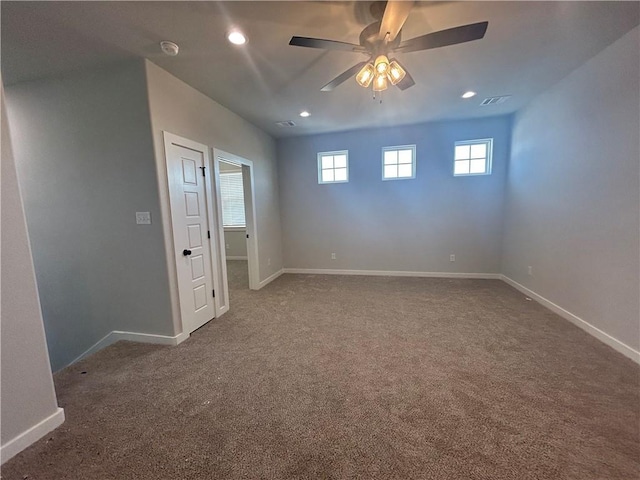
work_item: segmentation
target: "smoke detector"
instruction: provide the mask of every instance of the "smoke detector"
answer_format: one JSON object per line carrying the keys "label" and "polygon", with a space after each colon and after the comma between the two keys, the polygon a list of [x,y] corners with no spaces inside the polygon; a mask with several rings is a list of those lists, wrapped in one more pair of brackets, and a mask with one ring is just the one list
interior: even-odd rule
{"label": "smoke detector", "polygon": [[177,56],[179,52],[179,47],[176,43],[169,41],[163,41],[159,43],[163,52],[163,53],[169,56]]}

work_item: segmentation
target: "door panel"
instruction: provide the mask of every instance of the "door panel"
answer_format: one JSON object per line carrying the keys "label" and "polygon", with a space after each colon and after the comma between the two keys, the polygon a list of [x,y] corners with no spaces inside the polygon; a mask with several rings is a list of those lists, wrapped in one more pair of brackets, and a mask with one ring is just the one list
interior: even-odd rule
{"label": "door panel", "polygon": [[184,331],[192,332],[213,318],[215,314],[213,291],[213,275],[210,243],[203,234],[209,230],[205,178],[207,163],[207,152],[205,147],[200,151],[194,149],[192,145],[184,146],[175,140],[166,145],[166,151],[176,267],[177,272],[180,307]]}

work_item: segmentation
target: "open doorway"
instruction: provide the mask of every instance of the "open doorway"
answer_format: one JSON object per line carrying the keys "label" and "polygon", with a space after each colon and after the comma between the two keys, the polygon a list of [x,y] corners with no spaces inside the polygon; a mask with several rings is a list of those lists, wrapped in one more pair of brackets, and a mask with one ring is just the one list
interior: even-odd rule
{"label": "open doorway", "polygon": [[216,190],[219,194],[220,241],[223,264],[225,269],[228,288],[231,293],[235,290],[257,289],[259,284],[258,267],[258,261],[253,182],[253,166],[252,162],[240,157],[215,149],[214,154],[216,165]]}

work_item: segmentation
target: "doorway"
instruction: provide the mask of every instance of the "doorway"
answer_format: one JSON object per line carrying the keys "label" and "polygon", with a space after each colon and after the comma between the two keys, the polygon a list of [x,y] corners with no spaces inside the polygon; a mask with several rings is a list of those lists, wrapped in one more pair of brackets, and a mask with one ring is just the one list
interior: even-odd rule
{"label": "doorway", "polygon": [[255,214],[253,168],[253,163],[246,159],[214,148],[214,153],[216,192],[218,192],[219,222],[219,231],[221,250],[223,254],[221,258],[227,281],[227,288],[232,291],[249,289],[257,291],[259,284],[258,257]]}

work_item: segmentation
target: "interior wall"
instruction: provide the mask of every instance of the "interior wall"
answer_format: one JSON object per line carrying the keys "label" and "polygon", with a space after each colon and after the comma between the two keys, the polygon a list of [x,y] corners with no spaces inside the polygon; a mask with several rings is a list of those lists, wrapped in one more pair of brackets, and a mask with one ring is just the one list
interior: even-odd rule
{"label": "interior wall", "polygon": [[[282,252],[275,142],[269,135],[149,61],[145,60],[153,136],[157,161],[157,171],[160,185],[167,185],[163,138],[163,130],[253,161],[254,171],[256,213],[259,248],[259,279],[264,280],[282,268]],[[166,220],[165,239],[171,246],[172,238],[170,219]],[[172,280],[173,306],[177,307],[177,284]],[[169,202],[168,195],[161,189],[162,201],[168,208]],[[175,269],[172,258],[167,258],[167,265],[171,272]],[[179,319],[178,311],[174,311],[174,318]]]}
{"label": "interior wall", "polygon": [[[503,198],[510,139],[510,117],[494,117],[480,120],[430,123],[383,129],[376,129],[288,138],[278,141],[281,216],[283,224],[284,263],[287,268],[470,273],[500,273]],[[494,138],[493,171],[491,175],[462,177],[453,177],[454,141],[486,138]],[[415,144],[417,149],[416,179],[382,181],[382,147]],[[349,183],[318,184],[317,152],[349,150]],[[455,262],[450,262],[450,254],[455,254]]]}
{"label": "interior wall", "polygon": [[[639,234],[640,177],[638,133],[640,129],[639,28],[635,28],[538,98],[516,115],[514,120],[512,155],[509,169],[504,244],[503,271],[507,276],[551,301],[637,351],[640,346],[640,312],[639,299],[640,283]],[[532,266],[532,275],[528,274],[528,266]]]}
{"label": "interior wall", "polygon": [[[169,335],[174,335],[169,297],[168,272],[163,261],[165,254],[147,96],[144,63],[138,61],[103,69],[20,84],[7,88],[7,101],[19,178],[22,189],[52,367],[55,371],[71,362],[113,330]],[[151,212],[152,225],[136,225],[136,211]]]}
{"label": "interior wall", "polygon": [[[2,316],[0,331],[0,371],[2,398],[0,405],[0,418],[1,462],[6,461],[13,455],[64,421],[64,414],[57,404],[49,361],[31,252],[12,150],[3,92],[1,98],[1,201],[1,270],[0,291]],[[39,425],[35,435],[27,439],[25,435]]]}
{"label": "interior wall", "polygon": [[247,250],[246,229],[238,229],[234,228],[233,230],[229,230],[225,229],[224,233],[226,254],[227,258],[232,257],[242,257],[247,258]]}

